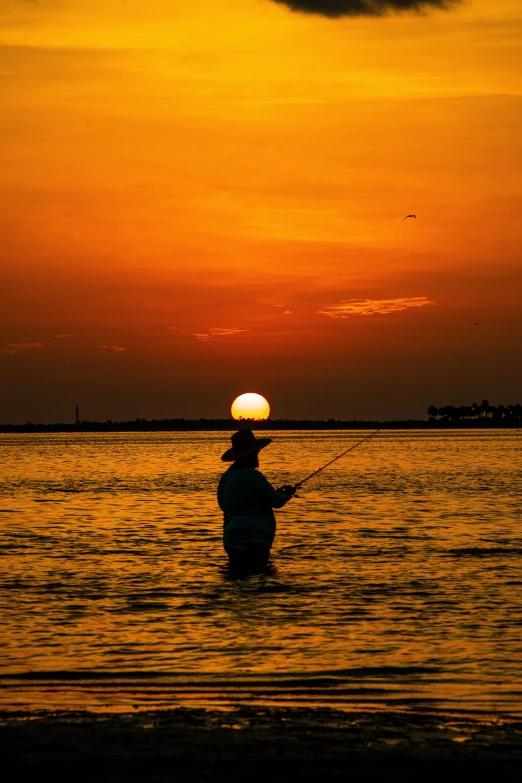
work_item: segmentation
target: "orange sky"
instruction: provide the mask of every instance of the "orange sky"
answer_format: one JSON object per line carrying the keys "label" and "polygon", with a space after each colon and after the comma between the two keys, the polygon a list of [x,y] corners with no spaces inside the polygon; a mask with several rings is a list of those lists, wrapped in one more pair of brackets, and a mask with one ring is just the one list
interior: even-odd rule
{"label": "orange sky", "polygon": [[493,404],[522,402],[522,256],[522,9],[519,0],[469,0],[443,12],[334,19],[298,13],[269,0],[194,0],[188,5],[169,0],[3,0],[0,9],[0,422],[72,421],[76,403],[85,419],[226,416],[234,396],[254,390],[269,398],[273,417],[396,418],[424,416],[428,405],[467,404],[488,397]]}

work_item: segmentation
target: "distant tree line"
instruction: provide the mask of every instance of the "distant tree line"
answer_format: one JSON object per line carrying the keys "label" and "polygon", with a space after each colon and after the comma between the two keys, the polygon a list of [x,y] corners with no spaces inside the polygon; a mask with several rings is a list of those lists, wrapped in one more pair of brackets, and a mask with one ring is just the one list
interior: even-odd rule
{"label": "distant tree line", "polygon": [[448,406],[439,409],[432,405],[428,410],[429,420],[414,419],[385,421],[379,420],[317,420],[271,419],[260,421],[245,419],[239,422],[232,419],[189,419],[181,418],[145,420],[141,418],[130,421],[96,421],[82,420],[77,423],[61,423],[45,424],[29,421],[24,424],[0,424],[0,432],[9,433],[46,433],[147,432],[162,432],[181,431],[185,432],[210,431],[233,431],[247,425],[255,430],[327,430],[416,429],[509,427],[522,427],[522,409],[520,405],[494,407],[484,400],[481,405],[463,406],[459,408]]}
{"label": "distant tree line", "polygon": [[82,420],[77,423],[67,423],[45,424],[27,421],[26,424],[0,424],[0,432],[137,432],[178,431],[190,432],[205,431],[234,431],[243,427],[249,427],[255,430],[338,430],[390,428],[388,429],[427,427],[429,422],[421,420],[393,421],[386,422],[370,420],[315,420],[269,419],[262,421],[244,418],[238,421],[230,418],[224,419],[190,419],[180,418],[147,420],[139,418],[131,421],[117,421],[109,420],[102,422],[98,421]]}
{"label": "distant tree line", "polygon": [[510,421],[514,421],[522,419],[522,404],[492,406],[486,398],[480,405],[474,402],[470,405],[463,405],[459,407],[451,405],[438,408],[432,404],[427,410],[430,420],[449,421],[468,421],[475,420]]}

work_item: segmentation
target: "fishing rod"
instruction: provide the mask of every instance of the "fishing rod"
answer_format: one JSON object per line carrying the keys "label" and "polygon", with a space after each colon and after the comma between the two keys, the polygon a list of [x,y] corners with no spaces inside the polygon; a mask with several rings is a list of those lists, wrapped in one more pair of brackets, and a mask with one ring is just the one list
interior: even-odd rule
{"label": "fishing rod", "polygon": [[305,478],[299,482],[294,485],[296,490],[302,486],[306,482],[323,470],[347,454],[355,449],[363,443],[373,437],[380,432],[382,428],[375,431],[358,442],[349,448],[326,464],[315,471]]}

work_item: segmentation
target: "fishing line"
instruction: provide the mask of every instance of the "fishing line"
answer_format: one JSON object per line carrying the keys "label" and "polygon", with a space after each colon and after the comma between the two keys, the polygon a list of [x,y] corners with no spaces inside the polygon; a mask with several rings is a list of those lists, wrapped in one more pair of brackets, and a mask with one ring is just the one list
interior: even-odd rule
{"label": "fishing line", "polygon": [[382,431],[382,428],[375,431],[358,442],[349,448],[326,464],[321,467],[299,482],[295,486],[296,490],[302,486],[306,482],[326,468],[347,454],[355,449],[363,443],[373,437],[381,431]]}

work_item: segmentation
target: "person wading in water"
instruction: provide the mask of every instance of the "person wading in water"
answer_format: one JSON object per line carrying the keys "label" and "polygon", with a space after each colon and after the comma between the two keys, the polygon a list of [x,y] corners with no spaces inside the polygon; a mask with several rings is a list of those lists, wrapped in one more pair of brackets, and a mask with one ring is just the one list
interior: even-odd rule
{"label": "person wading in water", "polygon": [[271,442],[271,438],[256,438],[251,429],[243,429],[231,435],[232,447],[221,456],[223,462],[234,462],[220,478],[217,494],[219,505],[224,514],[223,544],[229,558],[231,567],[246,570],[262,568],[267,564],[276,530],[276,522],[273,510],[283,507],[295,493],[295,487],[287,485],[275,490],[261,472],[257,470],[259,463],[258,457],[259,451]]}

